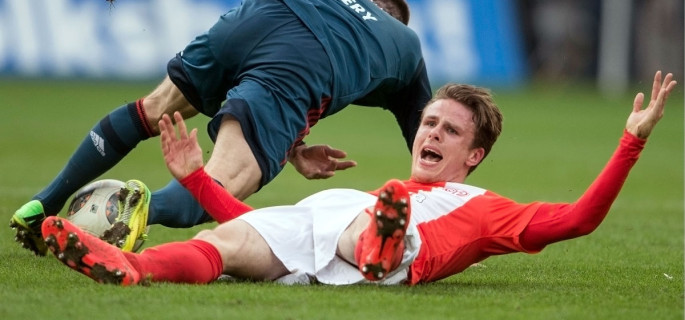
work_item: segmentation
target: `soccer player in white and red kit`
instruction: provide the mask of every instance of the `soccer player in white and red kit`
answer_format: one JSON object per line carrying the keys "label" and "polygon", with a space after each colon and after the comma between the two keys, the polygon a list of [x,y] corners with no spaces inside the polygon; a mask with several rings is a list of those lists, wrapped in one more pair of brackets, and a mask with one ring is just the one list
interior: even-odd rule
{"label": "soccer player in white and red kit", "polygon": [[180,115],[175,115],[180,134],[177,138],[171,120],[167,115],[161,122],[162,147],[169,170],[198,200],[217,221],[225,221],[215,229],[202,231],[193,240],[152,247],[139,254],[124,252],[82,231],[60,218],[49,218],[43,225],[43,233],[51,251],[68,266],[98,281],[126,285],[135,284],[145,280],[192,283],[209,283],[224,274],[257,280],[276,280],[288,283],[305,283],[313,281],[331,284],[345,284],[373,281],[389,284],[399,283],[414,284],[436,281],[457,273],[489,256],[517,252],[537,253],[551,243],[583,236],[593,231],[602,222],[644,146],[647,138],[662,115],[666,100],[676,84],[671,73],[664,76],[658,71],[655,75],[649,105],[643,110],[644,94],[638,93],[618,147],[601,173],[579,199],[571,203],[519,203],[484,189],[464,184],[466,178],[486,156],[500,133],[502,117],[487,90],[466,85],[448,85],[440,89],[424,110],[414,143],[411,175],[408,181],[391,181],[377,191],[369,193],[347,189],[335,189],[319,192],[294,205],[253,210],[216,185],[202,168],[202,154],[196,139],[196,128],[188,134]]}

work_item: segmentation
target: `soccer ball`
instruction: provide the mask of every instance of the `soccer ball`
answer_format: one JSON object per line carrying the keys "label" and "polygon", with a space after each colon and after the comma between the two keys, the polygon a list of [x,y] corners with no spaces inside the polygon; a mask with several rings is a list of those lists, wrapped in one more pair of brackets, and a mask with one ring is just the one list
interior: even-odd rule
{"label": "soccer ball", "polygon": [[[121,188],[126,184],[122,181],[111,179],[106,179],[93,182],[80,189],[73,198],[68,208],[65,218],[86,232],[99,238],[115,223],[119,213],[118,208],[118,199]],[[135,244],[133,250],[135,253],[142,245],[144,240],[138,239]]]}

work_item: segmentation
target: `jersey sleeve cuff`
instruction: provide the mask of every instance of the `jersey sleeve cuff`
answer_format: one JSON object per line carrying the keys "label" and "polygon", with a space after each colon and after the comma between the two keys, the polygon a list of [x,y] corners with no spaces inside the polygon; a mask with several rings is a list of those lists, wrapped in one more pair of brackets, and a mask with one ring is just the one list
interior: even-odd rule
{"label": "jersey sleeve cuff", "polygon": [[201,181],[208,174],[204,171],[204,167],[200,167],[194,171],[190,174],[178,181],[182,185],[186,187],[190,185],[194,182]]}

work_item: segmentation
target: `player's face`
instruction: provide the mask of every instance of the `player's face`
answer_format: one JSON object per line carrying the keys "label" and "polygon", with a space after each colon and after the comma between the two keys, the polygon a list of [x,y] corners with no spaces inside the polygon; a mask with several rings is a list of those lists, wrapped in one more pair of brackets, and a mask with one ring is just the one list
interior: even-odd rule
{"label": "player's face", "polygon": [[475,133],[475,125],[472,119],[473,113],[466,107],[460,103],[450,99],[439,99],[426,107],[413,145],[412,168],[412,180],[425,183],[445,181],[463,182],[467,176],[469,168],[479,163],[485,151],[481,148],[471,148]]}

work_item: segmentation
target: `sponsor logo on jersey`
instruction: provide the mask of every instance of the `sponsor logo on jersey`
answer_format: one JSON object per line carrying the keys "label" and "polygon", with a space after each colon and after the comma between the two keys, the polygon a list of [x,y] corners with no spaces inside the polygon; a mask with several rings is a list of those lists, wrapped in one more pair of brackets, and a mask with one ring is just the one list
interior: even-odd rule
{"label": "sponsor logo on jersey", "polygon": [[445,191],[461,197],[464,197],[469,195],[469,192],[463,189],[445,187],[444,189]]}

